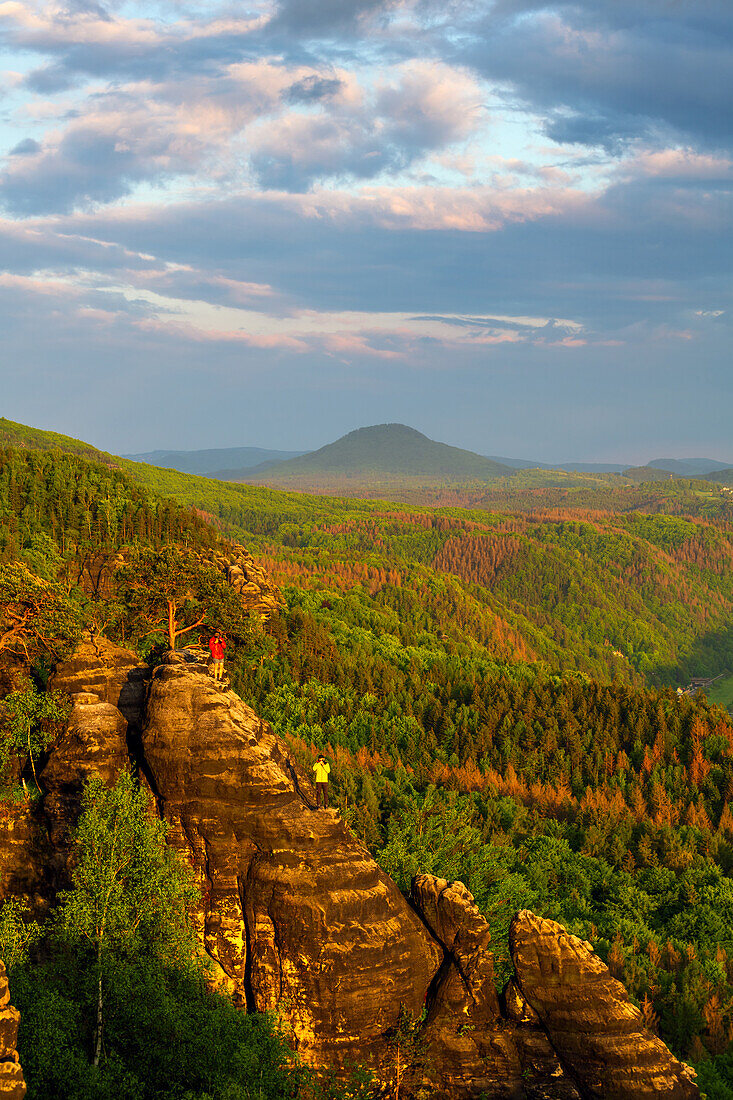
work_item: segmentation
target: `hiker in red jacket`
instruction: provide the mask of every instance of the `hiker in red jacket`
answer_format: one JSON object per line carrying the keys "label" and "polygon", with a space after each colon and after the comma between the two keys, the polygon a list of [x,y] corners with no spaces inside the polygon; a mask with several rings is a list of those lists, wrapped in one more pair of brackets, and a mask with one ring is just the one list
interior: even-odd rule
{"label": "hiker in red jacket", "polygon": [[222,680],[224,667],[224,652],[227,644],[222,636],[217,631],[209,641],[209,645],[213,666],[213,676],[216,681]]}

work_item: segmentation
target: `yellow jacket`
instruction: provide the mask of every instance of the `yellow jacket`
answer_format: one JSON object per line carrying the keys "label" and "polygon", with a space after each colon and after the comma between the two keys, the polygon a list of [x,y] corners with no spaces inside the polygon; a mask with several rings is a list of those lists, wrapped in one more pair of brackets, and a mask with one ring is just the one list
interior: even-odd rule
{"label": "yellow jacket", "polygon": [[328,782],[328,778],[330,771],[330,764],[327,762],[323,762],[317,761],[313,768],[315,775],[315,783],[324,783]]}

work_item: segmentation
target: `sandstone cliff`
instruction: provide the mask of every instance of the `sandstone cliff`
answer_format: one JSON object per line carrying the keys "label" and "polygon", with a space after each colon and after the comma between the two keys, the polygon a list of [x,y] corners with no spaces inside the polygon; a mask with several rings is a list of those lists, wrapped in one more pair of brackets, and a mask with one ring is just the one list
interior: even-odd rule
{"label": "sandstone cliff", "polygon": [[0,1100],[22,1100],[26,1093],[26,1087],[17,1051],[17,1039],[20,1014],[10,1003],[10,994],[4,965],[0,963]]}
{"label": "sandstone cliff", "polygon": [[388,1084],[398,1072],[395,1032],[399,1019],[422,1020],[414,1047],[399,1054],[399,1071],[407,1090],[428,1089],[433,1096],[519,1100],[578,1100],[582,1097],[663,1096],[685,1098],[700,1095],[689,1072],[642,1024],[638,1013],[591,949],[554,924],[524,912],[514,919],[511,944],[516,974],[501,998],[496,993],[488,927],[465,886],[419,875],[408,902],[333,811],[314,811],[310,780],[294,766],[285,744],[234,693],[213,682],[204,663],[191,654],[173,653],[150,673],[135,656],[99,639],[87,639],[53,682],[70,693],[75,704],[65,733],[52,751],[41,777],[46,792],[43,807],[59,875],[63,875],[69,835],[84,778],[96,771],[110,781],[131,762],[155,795],[158,810],[171,827],[171,840],[194,867],[202,890],[196,921],[219,980],[245,1009],[274,1010],[302,1059],[318,1068],[368,1064]]}

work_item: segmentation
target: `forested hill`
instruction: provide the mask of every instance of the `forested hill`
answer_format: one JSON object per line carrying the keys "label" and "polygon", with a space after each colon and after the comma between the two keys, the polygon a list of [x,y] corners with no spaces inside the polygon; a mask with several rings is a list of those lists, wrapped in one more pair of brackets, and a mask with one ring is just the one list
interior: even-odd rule
{"label": "forested hill", "polygon": [[118,460],[110,454],[102,451],[85,442],[57,433],[35,428],[0,418],[0,447],[26,448],[41,451],[56,451],[79,455],[91,460],[110,465],[118,464]]}
{"label": "forested hill", "polygon": [[685,684],[690,677],[733,671],[731,540],[733,523],[721,517],[651,515],[641,512],[608,513],[553,510],[511,515],[480,510],[431,509],[360,500],[295,494],[251,486],[227,484],[143,466],[127,466],[131,476],[146,486],[217,517],[234,537],[244,540],[262,555],[280,583],[338,593],[359,586],[403,615],[417,613],[431,630],[478,644],[512,660],[540,660],[553,670],[579,670],[601,678],[635,682]]}
{"label": "forested hill", "polygon": [[472,452],[433,441],[416,430],[402,424],[387,424],[357,429],[333,443],[305,455],[269,466],[260,476],[250,471],[247,480],[257,480],[258,476],[271,485],[296,488],[296,481],[326,473],[336,477],[363,477],[372,472],[398,476],[418,476],[426,480],[439,479],[459,482],[474,479],[488,479],[503,475],[512,475],[514,471],[508,467]]}
{"label": "forested hill", "polygon": [[218,531],[192,509],[172,500],[165,500],[137,484],[122,470],[61,451],[0,448],[0,560],[11,560],[19,556],[25,556],[31,565],[40,566],[45,556],[73,557],[83,552],[110,550],[133,543],[156,546],[172,541],[194,546],[213,546],[221,539]]}

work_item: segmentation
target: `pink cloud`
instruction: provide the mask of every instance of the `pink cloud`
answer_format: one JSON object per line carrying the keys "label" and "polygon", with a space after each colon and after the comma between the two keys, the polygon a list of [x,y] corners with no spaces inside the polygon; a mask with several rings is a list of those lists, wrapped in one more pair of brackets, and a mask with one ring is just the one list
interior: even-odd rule
{"label": "pink cloud", "polygon": [[407,228],[421,230],[450,229],[471,232],[495,231],[510,223],[533,221],[548,217],[571,216],[578,217],[591,215],[594,201],[586,192],[560,187],[538,187],[506,191],[489,186],[465,188],[420,186],[362,187],[355,195],[343,192],[317,191],[308,195],[282,199],[298,205],[307,217],[355,217],[389,229]]}
{"label": "pink cloud", "polygon": [[711,154],[701,154],[689,149],[672,148],[655,152],[644,152],[637,155],[624,169],[639,172],[646,176],[662,179],[674,179],[690,181],[699,180],[733,179],[733,162],[728,157]]}
{"label": "pink cloud", "polygon": [[301,353],[311,350],[306,342],[296,337],[278,333],[260,334],[249,333],[241,330],[222,330],[201,328],[193,324],[159,317],[139,319],[134,322],[135,326],[143,330],[175,336],[200,343],[234,343],[265,350],[284,350]]}
{"label": "pink cloud", "polygon": [[375,347],[369,342],[366,336],[354,333],[335,333],[323,337],[321,342],[326,351],[336,356],[349,355],[361,355],[386,360],[395,360],[405,358],[405,352]]}

